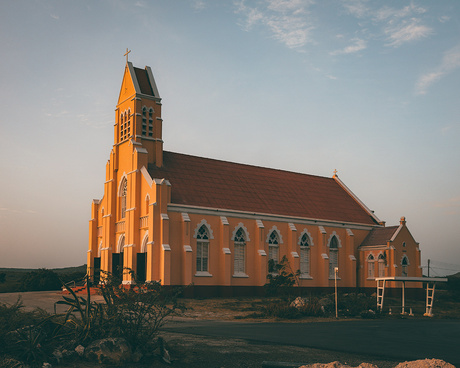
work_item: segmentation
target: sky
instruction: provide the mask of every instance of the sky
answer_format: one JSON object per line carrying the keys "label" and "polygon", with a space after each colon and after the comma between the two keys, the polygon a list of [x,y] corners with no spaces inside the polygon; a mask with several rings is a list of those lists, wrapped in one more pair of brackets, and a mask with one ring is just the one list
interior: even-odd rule
{"label": "sky", "polygon": [[114,111],[121,85],[128,47],[130,61],[137,67],[151,66],[162,100],[164,149],[171,151],[328,177],[337,169],[340,179],[388,226],[397,225],[403,215],[412,234],[420,244],[424,266],[430,258],[439,275],[447,270],[460,271],[460,0],[427,1],[321,0],[150,0],[131,1],[125,0],[18,0],[0,2],[0,111],[0,267],[53,268],[85,264],[91,201],[102,197],[106,163],[113,144]]}

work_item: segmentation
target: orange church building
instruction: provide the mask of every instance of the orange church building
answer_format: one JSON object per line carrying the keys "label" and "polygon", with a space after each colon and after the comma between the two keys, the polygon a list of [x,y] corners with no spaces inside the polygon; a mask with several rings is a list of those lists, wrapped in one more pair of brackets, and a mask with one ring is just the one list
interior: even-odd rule
{"label": "orange church building", "polygon": [[285,255],[294,270],[300,270],[300,287],[325,288],[334,286],[334,269],[338,267],[338,287],[375,287],[375,278],[389,276],[422,276],[419,246],[410,233],[403,217],[398,226],[386,227],[335,174],[329,178],[186,155],[163,150],[161,99],[150,67],[137,68],[127,61],[116,110],[114,129],[114,144],[107,163],[103,199],[93,200],[89,228],[88,273],[96,279],[99,271],[114,272],[124,267],[123,284],[135,283],[129,269],[133,270],[141,281],[159,281],[164,285],[194,285],[194,290],[205,289],[236,294],[255,292],[267,282],[268,260],[278,261]]}

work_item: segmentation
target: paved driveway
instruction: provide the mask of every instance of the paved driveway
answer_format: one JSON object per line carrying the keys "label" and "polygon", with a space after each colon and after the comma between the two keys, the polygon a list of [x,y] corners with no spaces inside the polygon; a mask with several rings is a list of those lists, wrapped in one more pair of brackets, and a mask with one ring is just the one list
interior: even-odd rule
{"label": "paved driveway", "polygon": [[392,358],[403,361],[430,358],[442,359],[460,368],[460,320],[422,320],[396,319],[394,320],[369,320],[302,323],[255,323],[212,321],[187,321],[183,320],[170,322],[163,328],[168,331],[210,336],[236,338],[286,345],[292,345],[359,354],[365,354],[385,358]]}

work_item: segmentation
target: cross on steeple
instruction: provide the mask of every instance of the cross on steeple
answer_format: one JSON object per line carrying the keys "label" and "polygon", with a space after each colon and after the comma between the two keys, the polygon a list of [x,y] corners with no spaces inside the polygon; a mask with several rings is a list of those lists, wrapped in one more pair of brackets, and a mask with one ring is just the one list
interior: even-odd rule
{"label": "cross on steeple", "polygon": [[130,49],[129,51],[127,47],[126,51],[127,52],[123,55],[126,56],[126,61],[128,64],[128,55],[131,51]]}

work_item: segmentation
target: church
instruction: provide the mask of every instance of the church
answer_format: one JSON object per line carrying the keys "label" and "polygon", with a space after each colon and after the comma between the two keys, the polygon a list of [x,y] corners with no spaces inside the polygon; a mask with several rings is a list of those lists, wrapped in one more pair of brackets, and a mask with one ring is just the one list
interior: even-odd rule
{"label": "church", "polygon": [[194,294],[246,295],[259,293],[267,280],[269,259],[278,262],[286,255],[292,270],[300,270],[299,286],[304,288],[326,289],[334,286],[335,277],[340,288],[376,288],[375,277],[399,276],[422,277],[420,248],[407,227],[405,218],[401,217],[399,225],[387,227],[340,179],[336,173],[330,178],[199,157],[163,150],[161,98],[150,67],[136,68],[127,60],[115,112],[114,143],[107,163],[103,197],[92,202],[89,226],[88,273],[96,283],[101,274],[120,272],[125,286],[140,281],[159,281],[163,285],[193,285]]}

